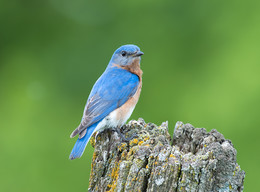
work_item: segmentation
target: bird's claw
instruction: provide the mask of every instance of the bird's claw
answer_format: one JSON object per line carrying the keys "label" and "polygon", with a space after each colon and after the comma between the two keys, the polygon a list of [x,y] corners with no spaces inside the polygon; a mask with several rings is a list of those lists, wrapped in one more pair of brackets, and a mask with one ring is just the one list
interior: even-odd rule
{"label": "bird's claw", "polygon": [[120,128],[115,128],[111,130],[115,131],[117,134],[118,134],[122,142],[128,142],[134,138],[137,137],[137,134],[135,133],[131,136],[127,138],[124,136],[125,135],[120,132]]}

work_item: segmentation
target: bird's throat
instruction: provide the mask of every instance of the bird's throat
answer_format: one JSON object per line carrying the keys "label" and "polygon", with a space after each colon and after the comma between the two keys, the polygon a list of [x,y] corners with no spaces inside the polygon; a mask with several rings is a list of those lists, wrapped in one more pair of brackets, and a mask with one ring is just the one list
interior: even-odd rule
{"label": "bird's throat", "polygon": [[141,80],[143,72],[140,67],[140,60],[139,58],[135,58],[131,64],[124,66],[118,65],[120,64],[113,63],[112,65],[113,67],[117,67],[123,69],[124,69],[134,74],[138,75],[139,79]]}

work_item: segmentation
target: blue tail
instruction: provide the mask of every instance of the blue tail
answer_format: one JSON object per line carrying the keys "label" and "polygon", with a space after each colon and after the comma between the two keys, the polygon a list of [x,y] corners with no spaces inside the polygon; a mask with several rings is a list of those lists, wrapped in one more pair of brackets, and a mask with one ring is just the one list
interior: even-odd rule
{"label": "blue tail", "polygon": [[87,128],[87,132],[86,132],[85,136],[80,139],[77,139],[77,140],[72,150],[69,158],[72,160],[76,158],[80,158],[82,155],[90,138],[94,132],[96,127],[98,123],[98,122],[94,124]]}

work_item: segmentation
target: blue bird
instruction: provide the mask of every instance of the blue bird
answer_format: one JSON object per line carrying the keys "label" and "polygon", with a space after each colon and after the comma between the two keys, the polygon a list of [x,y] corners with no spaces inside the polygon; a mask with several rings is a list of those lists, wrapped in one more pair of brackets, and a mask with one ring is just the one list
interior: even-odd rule
{"label": "blue bird", "polygon": [[96,82],[93,87],[89,96],[85,107],[80,125],[74,130],[70,136],[72,138],[79,134],[78,138],[70,155],[71,160],[81,157],[90,138],[96,132],[100,132],[110,127],[115,128],[120,128],[128,119],[131,115],[139,98],[142,86],[142,71],[140,68],[140,61],[143,54],[138,46],[134,45],[123,45],[115,51],[107,67],[104,72]]}

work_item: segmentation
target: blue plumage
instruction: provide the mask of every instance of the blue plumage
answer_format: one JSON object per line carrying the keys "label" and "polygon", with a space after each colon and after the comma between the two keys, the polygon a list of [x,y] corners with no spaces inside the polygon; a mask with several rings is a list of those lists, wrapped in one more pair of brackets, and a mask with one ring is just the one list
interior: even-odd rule
{"label": "blue plumage", "polygon": [[76,158],[80,158],[82,155],[88,142],[94,131],[98,123],[98,122],[94,124],[89,127],[88,128],[86,133],[85,136],[80,139],[78,138],[73,148],[69,157],[72,160]]}
{"label": "blue plumage", "polygon": [[87,104],[90,99],[98,95],[98,99],[97,100],[98,104],[92,105],[89,108],[89,112],[92,113],[99,114],[90,120],[92,124],[102,119],[106,116],[111,112],[125,103],[128,99],[134,95],[139,84],[139,79],[137,75],[133,74],[126,70],[118,68],[111,68],[111,67],[106,69],[106,70],[103,74],[98,80],[95,84],[91,92]]}
{"label": "blue plumage", "polygon": [[[76,143],[70,155],[70,159],[73,159],[81,157],[88,142],[93,133],[98,130],[96,129],[101,129],[100,125],[104,123],[103,119],[107,117],[114,111],[126,103],[130,99],[135,95],[140,84],[140,77],[136,74],[126,69],[125,66],[130,67],[133,62],[138,61],[138,65],[140,60],[140,56],[143,54],[137,46],[133,45],[127,45],[121,47],[115,51],[106,69],[99,79],[97,80],[92,89],[86,104],[84,111],[82,120],[78,128],[73,131],[71,138],[79,134],[79,138]],[[113,118],[111,121],[115,121]]]}

